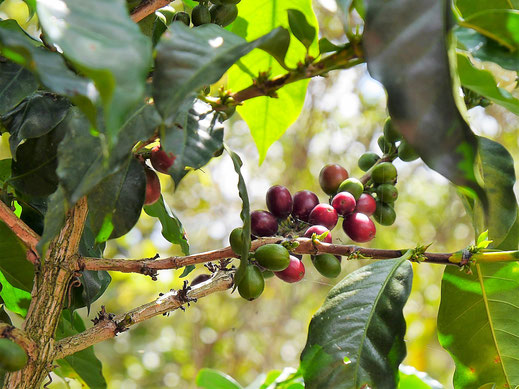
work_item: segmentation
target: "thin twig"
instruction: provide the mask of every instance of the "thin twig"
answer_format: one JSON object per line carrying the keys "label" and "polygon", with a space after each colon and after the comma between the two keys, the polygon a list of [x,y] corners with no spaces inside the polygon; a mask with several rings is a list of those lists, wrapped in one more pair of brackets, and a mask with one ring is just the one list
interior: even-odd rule
{"label": "thin twig", "polygon": [[19,218],[14,213],[6,204],[0,201],[0,218],[15,234],[28,249],[27,255],[27,259],[34,264],[39,264],[39,257],[36,246],[40,238],[32,229]]}
{"label": "thin twig", "polygon": [[190,303],[213,293],[229,289],[233,283],[234,270],[220,270],[214,274],[211,279],[202,283],[198,284],[191,289],[172,291],[160,296],[154,301],[136,308],[126,313],[115,316],[101,314],[102,318],[94,326],[79,334],[62,339],[55,344],[55,348],[54,359],[61,359],[107,339],[115,337],[119,333],[126,330],[133,325],[149,319],[155,316],[161,315],[180,308],[185,304]]}
{"label": "thin twig", "polygon": [[13,341],[23,348],[26,352],[30,359],[34,359],[36,355],[37,347],[36,343],[22,330],[11,325],[4,323],[0,323],[0,338],[5,338],[9,339]]}
{"label": "thin twig", "polygon": [[144,2],[131,11],[131,17],[134,22],[138,22],[154,12],[158,9],[164,7],[172,2],[172,0],[150,0],[145,2]]}

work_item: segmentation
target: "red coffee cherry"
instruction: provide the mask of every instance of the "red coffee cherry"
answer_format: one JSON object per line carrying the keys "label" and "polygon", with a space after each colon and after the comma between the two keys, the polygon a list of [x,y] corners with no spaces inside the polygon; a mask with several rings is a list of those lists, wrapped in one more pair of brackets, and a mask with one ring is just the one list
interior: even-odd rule
{"label": "red coffee cherry", "polygon": [[283,219],[287,217],[292,211],[293,206],[293,202],[292,197],[289,191],[286,187],[279,185],[275,185],[270,188],[267,192],[266,197],[266,204],[268,209],[272,214],[278,218]]}
{"label": "red coffee cherry", "polygon": [[362,213],[368,216],[370,216],[375,212],[376,208],[376,200],[371,195],[367,193],[363,193],[359,198],[356,203],[355,213],[356,212]]}
{"label": "red coffee cherry", "polygon": [[253,235],[260,237],[268,236],[272,236],[276,234],[278,229],[278,224],[276,219],[271,213],[266,211],[256,210],[251,213],[251,231]]}
{"label": "red coffee cherry", "polygon": [[145,198],[144,205],[149,205],[154,203],[160,198],[161,192],[161,188],[159,179],[157,175],[154,171],[147,167],[145,167],[146,179],[146,185]]}
{"label": "red coffee cherry", "polygon": [[347,192],[341,192],[334,196],[331,204],[338,214],[343,216],[353,212],[356,206],[356,202],[355,198],[351,193]]}
{"label": "red coffee cherry", "polygon": [[306,230],[304,234],[304,237],[311,238],[313,233],[320,235],[328,231],[328,233],[324,239],[323,238],[323,242],[328,243],[332,243],[332,236],[330,231],[325,227],[321,225],[313,225]]}
{"label": "red coffee cherry", "polygon": [[319,204],[310,212],[309,219],[309,223],[313,225],[321,225],[331,230],[336,226],[338,219],[338,215],[335,209],[331,205],[327,204]]}
{"label": "red coffee cherry", "polygon": [[166,153],[162,148],[158,145],[153,147],[151,151],[150,160],[152,165],[154,169],[162,173],[167,174],[169,169],[173,164],[176,158],[176,157],[172,152]]}
{"label": "red coffee cherry", "polygon": [[290,264],[285,270],[277,272],[273,272],[276,276],[286,282],[290,283],[294,283],[299,281],[303,279],[305,274],[305,268],[303,262],[296,257],[290,254]]}
{"label": "red coffee cherry", "polygon": [[348,236],[355,242],[367,242],[371,240],[375,237],[376,232],[376,228],[374,224],[369,217],[361,213],[355,212],[348,215],[344,218],[343,225],[343,229]]}
{"label": "red coffee cherry", "polygon": [[326,194],[330,195],[334,195],[337,191],[340,184],[349,177],[348,171],[341,166],[337,164],[328,164],[323,167],[320,172],[319,177],[319,182],[321,187]]}
{"label": "red coffee cherry", "polygon": [[312,192],[307,190],[303,190],[294,194],[293,200],[293,204],[292,215],[297,218],[303,221],[308,222],[308,218],[310,213],[315,206],[319,204],[319,200],[316,194]]}

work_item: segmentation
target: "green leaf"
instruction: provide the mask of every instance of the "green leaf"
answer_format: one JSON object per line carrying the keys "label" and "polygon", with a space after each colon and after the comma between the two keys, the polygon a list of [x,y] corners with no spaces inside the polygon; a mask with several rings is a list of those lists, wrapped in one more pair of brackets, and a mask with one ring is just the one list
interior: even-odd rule
{"label": "green leaf", "polygon": [[484,61],[489,61],[494,62],[506,69],[518,71],[519,69],[519,51],[510,51],[506,48],[495,41],[471,29],[455,26],[454,31],[459,48],[468,52],[477,59]]}
{"label": "green leaf", "polygon": [[496,9],[483,12],[479,12],[459,22],[460,26],[471,28],[503,45],[511,51],[516,51],[519,47],[519,11],[515,10]]}
{"label": "green leaf", "polygon": [[322,348],[317,349],[320,361],[330,359],[330,363],[321,363],[322,369],[307,370],[303,373],[306,388],[359,388],[365,386],[376,388],[395,388],[398,382],[398,368],[406,353],[404,338],[406,326],[402,310],[411,290],[412,276],[412,267],[408,260],[411,255],[410,251],[400,258],[379,261],[363,267],[348,275],[330,291],[323,305],[314,316],[310,323],[307,342],[300,359],[304,362],[307,355],[316,355],[316,345]]}
{"label": "green leaf", "polygon": [[20,66],[11,62],[4,62],[0,61],[0,116],[5,114],[17,105],[27,96],[34,92],[38,88],[38,83],[29,71]]}
{"label": "green leaf", "polygon": [[268,53],[275,58],[278,63],[285,69],[290,70],[290,68],[286,65],[285,60],[286,55],[290,44],[290,32],[283,28],[280,29],[276,39],[272,39],[263,43],[263,44],[259,46],[260,49]]}
{"label": "green leaf", "polygon": [[202,368],[199,372],[196,379],[196,383],[200,388],[207,389],[242,389],[242,386],[235,380],[231,377],[224,373],[217,370],[206,368]]}
{"label": "green leaf", "polygon": [[64,120],[70,107],[68,100],[45,93],[34,93],[6,115],[1,118],[4,126],[10,134],[9,141],[12,156],[16,156],[16,152],[19,145],[26,140],[40,137],[48,133]]}
{"label": "green leaf", "polygon": [[288,20],[291,32],[306,48],[310,47],[314,40],[316,35],[316,28],[308,23],[305,15],[300,11],[296,9],[287,9],[288,16]]}
{"label": "green leaf", "polygon": [[26,248],[23,246],[14,233],[3,221],[0,221],[0,270],[6,279],[13,287],[30,292],[32,289],[34,274],[34,266],[26,259]]}
{"label": "green leaf", "polygon": [[[0,308],[0,323],[5,323],[11,325],[12,325],[11,319],[10,319],[9,315],[5,312],[4,305],[1,305]],[[1,284],[0,286],[1,288]]]}
{"label": "green leaf", "polygon": [[476,68],[472,64],[470,60],[466,55],[458,54],[457,57],[457,65],[461,83],[462,85],[475,92],[504,107],[514,114],[519,115],[519,100],[512,96],[507,90],[498,87],[493,75],[489,71]]}
{"label": "green leaf", "polygon": [[[454,383],[455,388],[470,388],[492,383],[500,387],[513,387],[519,384],[519,371],[516,367],[519,353],[519,321],[519,308],[516,303],[519,286],[519,263],[481,263],[472,267],[473,274],[466,274],[453,267],[447,267],[443,275],[441,301],[438,317],[438,335],[441,345],[449,351],[456,364]],[[519,242],[519,223],[517,219],[517,206],[513,189],[515,178],[513,159],[503,146],[486,138],[480,138],[480,154],[482,173],[490,204],[487,225],[480,204],[475,205],[473,220],[476,236],[488,228],[488,236],[494,241],[493,248],[504,250],[517,250]]]}
{"label": "green leaf", "polygon": [[183,278],[190,274],[194,269],[195,271],[196,266],[194,265],[189,265],[184,267],[183,271],[179,277],[179,278]]}
{"label": "green leaf", "polygon": [[450,24],[450,3],[443,1],[431,2],[427,0],[397,0],[390,2],[383,0],[373,0],[368,3],[363,42],[368,68],[371,75],[385,86],[388,94],[388,108],[393,123],[428,166],[435,170],[456,184],[474,192],[485,202],[485,197],[474,172],[475,158],[477,151],[477,140],[458,110],[454,96],[447,50],[447,36]]}
{"label": "green leaf", "polygon": [[[64,119],[55,127],[49,132],[39,137],[26,140],[24,143],[17,147],[16,156],[12,163],[12,176],[9,181],[10,184],[22,193],[31,196],[42,197],[47,196],[56,190],[58,183],[58,177],[56,173],[56,168],[58,164],[57,157],[57,150],[59,145],[68,129],[68,122],[70,118],[70,110]],[[49,123],[54,121],[49,119]]]}
{"label": "green leaf", "polygon": [[[260,163],[264,160],[269,147],[282,136],[289,126],[295,122],[301,112],[306,94],[308,80],[303,80],[295,83],[286,85],[277,92],[277,98],[265,97],[258,97],[246,101],[246,104],[237,107],[237,111],[247,124],[258,150]],[[289,0],[281,1],[260,0],[242,2],[238,5],[240,17],[247,23],[236,24],[232,27],[232,31],[248,40],[255,39],[280,26],[289,28],[287,12],[290,9],[298,10],[305,15],[309,24],[315,27],[317,33],[318,23],[312,8],[312,0]],[[274,57],[262,51],[255,50],[244,57],[228,71],[228,88],[236,92],[251,86],[253,82],[252,77],[257,77],[260,72],[269,72],[274,77],[285,73],[285,69],[275,61],[279,56]],[[284,58],[284,62],[287,66],[295,68],[300,61],[304,61],[306,49],[298,40],[292,40]],[[318,43],[315,39],[310,48],[309,56],[318,57]]]}
{"label": "green leaf", "polygon": [[455,5],[458,10],[464,18],[466,18],[483,11],[486,11],[496,9],[509,9],[513,8],[510,0],[456,0]]}
{"label": "green leaf", "polygon": [[103,105],[108,144],[114,144],[118,137],[118,131],[142,99],[145,91],[145,82],[151,63],[151,41],[141,33],[138,26],[130,19],[124,1],[118,0],[62,0],[57,3],[53,1],[38,1],[37,6],[38,18],[48,40],[59,46],[66,58],[82,73],[93,80],[100,94]]}
{"label": "green leaf", "polygon": [[165,239],[174,244],[180,245],[182,251],[185,255],[189,255],[189,245],[186,234],[180,221],[167,205],[164,201],[163,196],[156,202],[150,205],[145,205],[143,208],[146,213],[150,216],[158,218],[162,226],[162,234]]}
{"label": "green leaf", "polygon": [[97,100],[98,92],[91,81],[77,75],[68,68],[62,56],[43,47],[41,43],[28,36],[14,20],[7,20],[5,21],[0,21],[0,42],[2,47],[0,48],[2,55],[23,66],[35,74],[43,84],[49,89],[61,95],[67,96],[86,113],[91,120],[95,122],[96,109],[94,106]]}
{"label": "green leaf", "polygon": [[342,47],[334,44],[326,38],[321,38],[319,41],[319,50],[321,54],[338,51],[338,50],[342,49]]}
{"label": "green leaf", "polygon": [[[76,372],[81,378],[87,384],[89,388],[96,389],[103,389],[107,387],[107,385],[102,373],[102,365],[95,355],[93,347],[89,347],[64,358],[64,359]],[[75,312],[71,313],[71,312],[64,311],[61,317],[60,325],[58,327],[56,334],[58,340],[70,336],[77,334],[85,330],[86,328],[80,316]],[[70,319],[72,316],[72,322]]]}
{"label": "green leaf", "polygon": [[158,110],[165,119],[175,115],[187,97],[205,85],[212,84],[218,81],[229,68],[240,58],[263,43],[275,38],[281,30],[276,30],[251,42],[247,42],[240,37],[214,24],[205,24],[193,30],[182,23],[173,23],[169,28],[169,32],[165,33],[157,46],[156,66],[153,81],[153,94]]}
{"label": "green leaf", "polygon": [[0,292],[0,296],[3,301],[6,308],[11,311],[23,317],[25,317],[30,304],[31,298],[31,294],[24,290],[16,288],[10,284],[4,276],[0,270],[0,284],[2,287]]}
{"label": "green leaf", "polygon": [[182,105],[179,110],[178,115],[174,118],[175,122],[172,126],[165,129],[165,133],[161,137],[161,142],[162,146],[166,152],[172,152],[176,157],[175,162],[169,170],[169,172],[175,183],[176,189],[182,179],[189,171],[198,169],[206,165],[213,156],[222,150],[223,134],[223,127],[216,128],[215,118],[214,117],[209,128],[200,128],[201,119],[193,107],[193,100],[187,99]]}
{"label": "green leaf", "polygon": [[249,251],[251,246],[251,229],[250,206],[246,184],[241,172],[241,168],[243,164],[239,155],[234,152],[226,146],[224,147],[231,158],[236,172],[238,175],[238,187],[239,195],[242,201],[242,209],[240,213],[240,217],[243,222],[241,237],[243,243],[240,254],[240,265],[235,275],[234,283],[236,287],[244,276],[246,268],[248,264]]}
{"label": "green leaf", "polygon": [[11,169],[12,159],[10,158],[6,158],[8,159],[4,159],[0,160],[0,185],[3,186],[6,181],[10,178],[11,174]]}
{"label": "green leaf", "polygon": [[400,378],[398,388],[401,389],[442,389],[443,387],[440,383],[429,376],[425,373],[419,371],[413,367],[410,366],[400,365],[400,369],[399,376]]}
{"label": "green leaf", "polygon": [[[127,163],[117,172],[101,181],[88,195],[88,206],[91,217],[90,219],[94,234],[97,235],[97,242],[103,242],[109,239],[117,238],[126,234],[138,222],[144,201],[146,188],[146,178],[143,165],[136,159],[130,157]],[[107,228],[111,232],[100,237],[99,233],[106,229],[107,222],[111,228]]]}

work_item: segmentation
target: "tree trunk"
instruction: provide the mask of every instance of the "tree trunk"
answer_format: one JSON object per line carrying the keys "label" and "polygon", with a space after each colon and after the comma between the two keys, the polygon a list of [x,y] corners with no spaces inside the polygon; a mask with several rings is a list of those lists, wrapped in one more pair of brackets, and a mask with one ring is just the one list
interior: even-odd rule
{"label": "tree trunk", "polygon": [[77,260],[79,243],[88,211],[86,199],[82,198],[67,215],[65,225],[58,236],[52,241],[46,255],[39,268],[35,269],[35,278],[31,296],[31,303],[23,327],[28,336],[36,343],[37,349],[34,358],[30,358],[26,366],[21,370],[7,374],[4,383],[4,388],[33,389],[40,387],[42,380],[49,374],[54,358],[54,336],[69,288],[70,282],[74,274],[75,264]]}

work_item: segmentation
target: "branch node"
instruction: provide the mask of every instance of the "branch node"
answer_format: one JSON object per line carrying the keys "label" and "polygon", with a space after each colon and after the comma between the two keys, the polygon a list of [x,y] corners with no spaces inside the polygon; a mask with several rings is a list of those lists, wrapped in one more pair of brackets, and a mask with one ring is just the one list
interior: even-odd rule
{"label": "branch node", "polygon": [[103,304],[101,307],[101,309],[98,313],[98,316],[93,319],[92,320],[93,324],[96,325],[106,320],[108,321],[112,321],[114,319],[115,315],[111,313],[107,313]]}

